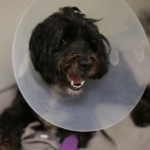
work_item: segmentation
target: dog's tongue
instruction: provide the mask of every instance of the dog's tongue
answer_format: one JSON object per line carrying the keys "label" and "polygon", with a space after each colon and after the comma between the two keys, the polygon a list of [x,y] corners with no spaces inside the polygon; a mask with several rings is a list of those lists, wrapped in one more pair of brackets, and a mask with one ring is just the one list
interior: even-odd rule
{"label": "dog's tongue", "polygon": [[82,76],[77,76],[67,75],[68,80],[71,82],[72,81],[76,84],[78,84],[82,82],[84,80],[80,77]]}

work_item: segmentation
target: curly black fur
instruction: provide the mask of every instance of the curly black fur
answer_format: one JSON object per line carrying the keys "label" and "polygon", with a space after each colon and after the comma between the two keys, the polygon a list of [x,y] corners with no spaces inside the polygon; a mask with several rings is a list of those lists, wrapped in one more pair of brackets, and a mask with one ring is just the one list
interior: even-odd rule
{"label": "curly black fur", "polygon": [[[85,76],[91,79],[98,79],[107,73],[108,69],[108,55],[110,50],[109,47],[109,43],[107,39],[101,34],[100,34],[98,29],[95,24],[98,20],[86,18],[77,7],[63,7],[65,8],[60,8],[58,12],[56,12],[42,22],[37,25],[33,31],[30,41],[29,47],[30,51],[31,59],[35,68],[49,84],[58,84],[63,90],[70,85],[67,79],[66,74],[70,74],[76,76]],[[88,68],[81,69],[80,64],[84,61],[89,64]]]}
{"label": "curly black fur", "polygon": [[[45,80],[48,84],[56,84],[64,90],[69,87],[70,84],[66,76],[67,74],[77,76],[87,77],[91,79],[99,79],[107,73],[109,61],[108,60],[108,56],[110,49],[108,40],[101,34],[100,34],[96,25],[95,24],[98,20],[87,18],[81,12],[77,7],[63,7],[65,8],[60,8],[60,10],[52,15],[36,26],[32,33],[29,45],[30,54],[35,70],[37,70]],[[29,107],[20,93],[19,92],[12,106],[4,111],[0,117],[0,150],[18,150],[21,145],[20,140],[23,130],[29,123],[37,119]],[[81,133],[83,132],[73,132],[62,129],[59,128],[57,135],[61,135],[61,143],[64,139],[64,138],[72,134],[76,134],[79,140],[79,144],[78,147],[86,147],[89,140],[93,136],[93,132]]]}
{"label": "curly black fur", "polygon": [[150,125],[150,87],[147,87],[140,101],[133,111],[132,110],[131,116],[135,124],[136,125],[140,127],[145,127],[149,125]]}
{"label": "curly black fur", "polygon": [[19,91],[11,107],[6,109],[1,115],[0,118],[0,150],[19,150],[20,146],[21,148],[20,140],[21,140],[20,138],[23,132],[23,130],[29,123],[34,121],[36,120],[38,120],[34,117],[33,112],[26,102],[23,98]]}

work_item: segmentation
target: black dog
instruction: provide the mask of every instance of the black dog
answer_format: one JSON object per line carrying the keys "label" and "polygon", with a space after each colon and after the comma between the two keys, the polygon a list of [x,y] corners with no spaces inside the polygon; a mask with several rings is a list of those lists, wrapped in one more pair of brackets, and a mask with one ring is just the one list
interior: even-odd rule
{"label": "black dog", "polygon": [[[32,33],[29,45],[30,54],[32,62],[36,71],[38,71],[46,82],[51,85],[55,85],[56,86],[65,92],[71,95],[75,95],[79,94],[82,90],[84,82],[84,78],[99,79],[107,73],[109,61],[108,60],[108,56],[110,49],[109,42],[103,35],[99,33],[98,27],[94,23],[100,20],[90,19],[85,17],[78,8],[74,7],[64,7],[57,12],[53,14],[41,23],[36,26]],[[0,150],[17,150],[21,147],[20,140],[23,130],[31,121],[37,120],[36,116],[26,103],[21,94],[19,92],[13,104],[10,108],[6,109],[0,117]],[[71,134],[76,134],[79,140],[79,144],[78,147],[85,147],[89,139],[92,138],[93,132],[82,133],[78,132],[73,132],[58,128],[57,133],[61,135],[61,143],[63,139]]]}

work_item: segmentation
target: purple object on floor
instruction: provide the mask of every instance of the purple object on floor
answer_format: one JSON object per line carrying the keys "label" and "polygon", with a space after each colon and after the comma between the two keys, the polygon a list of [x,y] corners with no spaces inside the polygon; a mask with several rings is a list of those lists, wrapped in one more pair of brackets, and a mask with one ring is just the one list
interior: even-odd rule
{"label": "purple object on floor", "polygon": [[59,149],[60,150],[77,150],[78,142],[78,140],[76,136],[74,135],[70,135],[72,136],[67,137],[62,143]]}

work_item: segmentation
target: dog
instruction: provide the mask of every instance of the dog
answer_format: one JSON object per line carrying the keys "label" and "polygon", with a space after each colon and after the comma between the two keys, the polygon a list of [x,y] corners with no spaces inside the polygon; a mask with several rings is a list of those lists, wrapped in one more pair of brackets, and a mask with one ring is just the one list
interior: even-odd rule
{"label": "dog", "polygon": [[[83,85],[86,84],[84,80],[86,78],[93,80],[100,79],[108,72],[109,60],[109,54],[111,49],[109,42],[106,37],[99,32],[96,22],[100,21],[101,19],[97,20],[97,19],[88,18],[76,7],[63,7],[56,12],[51,15],[42,22],[37,25],[33,30],[29,43],[29,47],[30,57],[32,62],[35,69],[42,77],[45,82],[51,86],[57,86],[61,90],[66,93],[70,95],[79,95],[82,91]],[[20,138],[22,134],[24,128],[30,123],[36,120],[40,120],[42,123],[44,128],[46,129],[47,125],[43,119],[39,118],[31,109],[25,101],[20,92],[19,91],[11,107],[7,108],[0,116],[0,150],[19,150],[21,146]],[[74,132],[56,127],[56,136],[61,135],[60,144],[68,136],[72,134],[76,135],[79,141],[78,148],[85,148],[88,142],[93,136],[94,132]],[[48,125],[51,127],[51,124]]]}

